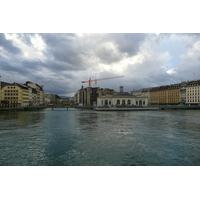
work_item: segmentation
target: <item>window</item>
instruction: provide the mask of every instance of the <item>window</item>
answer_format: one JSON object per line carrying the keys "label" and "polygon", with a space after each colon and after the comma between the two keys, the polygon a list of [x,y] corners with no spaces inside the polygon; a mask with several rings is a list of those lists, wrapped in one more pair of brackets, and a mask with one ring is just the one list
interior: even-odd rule
{"label": "window", "polygon": [[120,104],[120,100],[117,100],[117,104]]}
{"label": "window", "polygon": [[105,105],[108,105],[108,100],[105,100]]}

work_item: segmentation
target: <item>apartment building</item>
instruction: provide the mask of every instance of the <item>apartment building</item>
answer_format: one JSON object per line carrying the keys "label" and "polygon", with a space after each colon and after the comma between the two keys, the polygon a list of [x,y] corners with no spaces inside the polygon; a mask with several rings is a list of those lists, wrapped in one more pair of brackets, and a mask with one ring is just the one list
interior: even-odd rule
{"label": "apartment building", "polygon": [[152,105],[158,105],[159,103],[159,93],[160,87],[153,87],[152,89],[151,87],[150,94],[150,99],[149,103]]}
{"label": "apartment building", "polygon": [[186,104],[195,105],[199,105],[200,103],[200,80],[196,80],[188,82],[187,81],[186,90]]}
{"label": "apartment building", "polygon": [[18,107],[23,107],[28,106],[29,100],[28,102],[29,96],[28,88],[26,85],[22,84],[14,83],[12,84],[4,82],[1,82],[0,95],[0,102],[1,106],[13,108]]}
{"label": "apartment building", "polygon": [[28,81],[24,84],[15,83],[9,83],[0,81],[0,106],[13,108],[17,107],[36,106],[40,106],[44,104],[44,91],[42,87],[37,84]]}
{"label": "apartment building", "polygon": [[162,86],[152,88],[150,91],[150,104],[153,105],[177,105],[181,103],[184,103],[185,95],[185,88],[183,83],[178,83],[180,84],[174,84]]}
{"label": "apartment building", "polygon": [[33,83],[29,81],[28,80],[25,84],[27,87],[28,85],[29,93],[29,106],[40,106],[44,105],[44,91],[43,86],[41,86],[35,83]]}

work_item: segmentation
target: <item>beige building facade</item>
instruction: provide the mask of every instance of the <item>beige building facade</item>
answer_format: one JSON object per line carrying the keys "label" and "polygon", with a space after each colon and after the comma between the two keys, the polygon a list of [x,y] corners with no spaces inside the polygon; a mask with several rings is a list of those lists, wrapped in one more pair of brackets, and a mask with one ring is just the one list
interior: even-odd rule
{"label": "beige building facade", "polygon": [[186,104],[195,105],[200,105],[200,80],[193,80],[195,81],[191,81],[187,83],[186,90]]}
{"label": "beige building facade", "polygon": [[97,98],[97,105],[98,107],[103,106],[135,106],[148,106],[148,97],[140,96],[142,97],[130,95],[108,95],[106,96],[102,96]]}
{"label": "beige building facade", "polygon": [[29,96],[28,88],[26,85],[15,83],[11,84],[7,83],[4,82],[2,86],[0,91],[1,95],[0,96],[1,106],[13,108],[18,107],[24,107],[28,106],[29,100],[28,102]]}
{"label": "beige building facade", "polygon": [[184,104],[185,96],[185,88],[183,84],[182,83],[180,84],[174,84],[163,86],[155,87],[150,90],[150,102],[148,102],[152,105],[173,105]]}
{"label": "beige building facade", "polygon": [[[3,107],[15,108],[19,107],[36,106],[42,106],[44,103],[44,91],[42,87],[36,84],[29,82],[24,83],[26,84],[13,83],[1,82],[0,80],[0,106]],[[31,85],[28,84],[31,83]]]}

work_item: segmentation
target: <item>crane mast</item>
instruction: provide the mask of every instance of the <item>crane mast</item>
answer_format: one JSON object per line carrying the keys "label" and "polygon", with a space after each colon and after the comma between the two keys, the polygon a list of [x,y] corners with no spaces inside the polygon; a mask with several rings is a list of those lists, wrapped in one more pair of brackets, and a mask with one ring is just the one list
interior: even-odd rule
{"label": "crane mast", "polygon": [[95,82],[95,85],[97,85],[97,81],[105,80],[109,79],[120,78],[125,76],[118,76],[116,77],[109,77],[100,79],[96,79],[92,80],[91,77],[90,77],[88,81],[82,81],[80,82],[83,83],[87,83],[88,82],[88,86],[91,87],[91,83],[94,82]]}

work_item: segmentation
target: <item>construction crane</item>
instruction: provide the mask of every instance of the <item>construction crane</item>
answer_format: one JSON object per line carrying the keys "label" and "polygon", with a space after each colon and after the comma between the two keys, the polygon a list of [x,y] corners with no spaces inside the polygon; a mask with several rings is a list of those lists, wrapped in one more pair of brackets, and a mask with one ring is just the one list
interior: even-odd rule
{"label": "construction crane", "polygon": [[91,87],[91,82],[93,82],[94,80],[95,84],[96,85],[97,85],[97,81],[105,80],[109,79],[120,78],[125,76],[118,76],[116,77],[111,77],[99,79],[91,80],[91,76],[88,81],[81,81],[81,83],[85,83],[88,82],[88,86]]}

